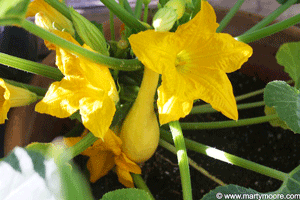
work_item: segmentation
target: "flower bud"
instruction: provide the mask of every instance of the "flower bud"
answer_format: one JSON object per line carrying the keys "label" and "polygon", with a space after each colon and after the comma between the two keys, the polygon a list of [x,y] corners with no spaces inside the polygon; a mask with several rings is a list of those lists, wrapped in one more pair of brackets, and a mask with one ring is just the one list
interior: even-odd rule
{"label": "flower bud", "polygon": [[14,86],[7,83],[5,83],[3,79],[0,79],[0,123],[3,124],[7,118],[7,114],[10,108],[13,107],[18,107],[28,105],[38,100],[38,98],[36,94],[26,89],[19,87]]}
{"label": "flower bud", "polygon": [[106,41],[101,31],[92,23],[73,9],[71,7],[70,11],[75,28],[78,34],[83,41],[94,50],[106,56],[109,56],[109,52],[107,46]]}
{"label": "flower bud", "polygon": [[154,111],[154,97],[156,90],[159,76],[160,75],[145,67],[145,70],[143,79],[137,98],[128,114],[125,119],[123,125],[121,129],[120,137],[123,142],[122,147],[122,151],[126,154],[128,158],[135,162],[139,163],[144,162],[150,158],[154,153],[158,145],[159,139],[159,127],[158,123],[157,118]]}

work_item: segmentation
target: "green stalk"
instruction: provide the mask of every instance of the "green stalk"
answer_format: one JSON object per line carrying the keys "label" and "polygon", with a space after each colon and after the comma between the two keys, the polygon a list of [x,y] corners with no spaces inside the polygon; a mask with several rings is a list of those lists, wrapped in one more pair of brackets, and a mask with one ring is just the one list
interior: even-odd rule
{"label": "green stalk", "polygon": [[62,3],[57,0],[45,0],[45,2],[52,6],[54,8],[62,14],[71,21],[72,21],[72,19],[69,9],[66,5]]}
{"label": "green stalk", "polygon": [[283,4],[279,7],[273,12],[266,17],[265,18],[250,29],[243,34],[247,34],[260,29],[268,25],[273,21],[286,10],[291,6],[297,2],[299,0],[289,0]]}
{"label": "green stalk", "polygon": [[194,2],[194,8],[192,14],[191,18],[192,17],[193,19],[196,15],[201,9],[201,0],[196,0],[192,1]]}
{"label": "green stalk", "polygon": [[63,158],[66,157],[70,159],[71,159],[75,157],[92,145],[93,143],[99,139],[99,138],[96,137],[90,132],[85,136],[77,143],[73,146],[66,149],[66,150],[62,155]]}
{"label": "green stalk", "polygon": [[[204,105],[200,105],[198,106],[194,106],[191,111],[190,114],[196,114],[211,113],[218,112],[218,111],[214,109],[210,106],[209,107],[205,105],[205,108]],[[265,105],[264,101],[261,101],[252,103],[238,104],[237,106],[238,110],[240,110],[252,108],[261,106]]]}
{"label": "green stalk", "polygon": [[101,0],[102,3],[112,12],[127,26],[132,29],[136,29],[138,32],[147,30],[147,27],[146,27],[142,24],[133,16],[129,13],[120,5],[113,0]]}
{"label": "green stalk", "polygon": [[180,125],[178,121],[174,121],[169,123],[170,128],[172,133],[173,140],[176,148],[177,154],[178,163],[180,172],[181,180],[183,195],[183,199],[186,200],[192,200],[192,193],[190,175],[188,159],[184,139]]}
{"label": "green stalk", "polygon": [[110,20],[110,27],[111,37],[111,41],[115,41],[116,40],[115,35],[114,20],[114,14],[110,11],[109,10]]}
{"label": "green stalk", "polygon": [[24,20],[21,25],[23,28],[32,33],[42,38],[63,48],[71,51],[78,55],[81,55],[97,63],[105,65],[109,67],[109,68],[121,70],[126,71],[131,71],[140,69],[142,66],[141,62],[136,59],[119,59],[105,56],[101,54],[94,52],[88,50],[70,42],[50,32],[45,30],[26,20]]}
{"label": "green stalk", "polygon": [[143,22],[147,23],[148,15],[149,4],[144,4],[144,11]]}
{"label": "green stalk", "polygon": [[[194,161],[188,157],[188,161],[190,165],[196,169],[198,171],[207,177],[220,185],[225,186],[226,184],[224,182],[212,175],[207,171],[203,168],[201,167]],[[159,145],[165,148],[176,155],[176,148],[172,145],[166,141],[160,138]]]}
{"label": "green stalk", "polygon": [[62,73],[56,68],[50,67],[50,66],[31,61],[13,56],[3,53],[0,52],[0,63],[7,65],[16,69],[17,69],[35,74],[44,76],[55,80],[60,81],[63,77]]}
{"label": "green stalk", "polygon": [[135,184],[137,188],[142,189],[148,193],[151,198],[151,199],[155,200],[155,198],[153,196],[151,192],[142,178],[139,174],[130,173],[133,179],[134,183]]}
{"label": "green stalk", "polygon": [[134,16],[134,13],[128,1],[127,0],[123,0],[123,6],[125,10],[133,16]]}
{"label": "green stalk", "polygon": [[243,34],[240,36],[234,38],[238,41],[240,41],[245,43],[249,43],[266,37],[281,31],[290,27],[300,22],[300,14],[297,15],[283,21],[277,23],[261,29],[247,34]]}
{"label": "green stalk", "polygon": [[141,0],[137,0],[136,3],[134,12],[134,16],[138,19],[142,18],[141,17],[142,9],[143,1]]}
{"label": "green stalk", "polygon": [[30,84],[21,83],[16,81],[5,79],[3,78],[4,81],[12,85],[19,87],[28,89],[30,91],[35,93],[39,96],[44,96],[46,94],[47,90],[47,89],[36,86],[28,85]]}
{"label": "green stalk", "polygon": [[243,126],[257,124],[267,122],[278,118],[278,115],[276,114],[272,115],[266,116],[252,118],[237,120],[239,121],[228,121],[208,122],[202,122],[184,123],[180,123],[181,126],[183,130],[192,130],[209,129],[213,129],[226,128]]}
{"label": "green stalk", "polygon": [[244,2],[244,0],[238,0],[235,4],[226,15],[222,20],[219,25],[219,26],[216,31],[218,33],[222,32],[222,31],[228,24],[234,16]]}
{"label": "green stalk", "polygon": [[[188,149],[208,156],[224,162],[238,166],[270,177],[283,181],[288,177],[288,174],[256,163],[225,152],[206,145],[187,139],[185,139],[185,143]],[[168,131],[161,129],[161,138],[171,143],[172,143],[172,137],[170,133]]]}
{"label": "green stalk", "polygon": [[238,96],[235,98],[237,102],[238,101],[243,100],[249,98],[263,93],[264,92],[264,88],[256,91],[255,91],[245,94]]}

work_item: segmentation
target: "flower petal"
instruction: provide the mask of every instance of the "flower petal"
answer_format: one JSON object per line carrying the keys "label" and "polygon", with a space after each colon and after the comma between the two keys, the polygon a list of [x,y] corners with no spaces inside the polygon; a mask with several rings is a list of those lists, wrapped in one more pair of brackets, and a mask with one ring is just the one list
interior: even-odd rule
{"label": "flower petal", "polygon": [[118,177],[119,182],[123,184],[125,186],[129,188],[133,188],[134,187],[133,180],[129,172],[128,171],[121,168],[117,166],[116,169]]}
{"label": "flower petal", "polygon": [[90,94],[80,100],[80,113],[82,117],[82,122],[86,128],[90,130],[96,137],[103,138],[104,136],[107,132],[110,126],[116,109],[115,110],[115,105],[112,99],[104,94],[104,91],[101,95],[101,93],[95,94],[99,96],[94,96]]}
{"label": "flower petal", "polygon": [[115,161],[116,165],[124,170],[137,174],[141,174],[141,168],[134,162],[129,159],[125,154],[125,153],[122,152],[120,155],[115,157]]}
{"label": "flower petal", "polygon": [[10,95],[10,93],[5,84],[4,80],[2,79],[0,79],[0,124],[3,124],[7,118],[7,114],[11,106],[10,99],[9,101]]}
{"label": "flower petal", "polygon": [[90,158],[87,163],[87,169],[89,170],[90,174],[90,181],[93,183],[97,181],[99,179],[107,174],[114,166],[114,156],[112,152],[104,151],[95,151],[94,154],[90,155],[89,154]]}
{"label": "flower petal", "polygon": [[52,83],[47,92],[44,98],[36,105],[35,110],[40,113],[44,113],[61,118],[69,117],[71,115],[79,109],[79,101],[88,91],[87,86],[86,88],[87,83],[84,79],[76,78],[63,78],[60,82],[56,82]]}

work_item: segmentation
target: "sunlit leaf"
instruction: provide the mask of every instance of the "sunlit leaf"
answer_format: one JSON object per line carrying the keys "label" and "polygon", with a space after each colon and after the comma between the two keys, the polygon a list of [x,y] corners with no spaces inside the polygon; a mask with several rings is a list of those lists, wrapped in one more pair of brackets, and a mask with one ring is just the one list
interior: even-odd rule
{"label": "sunlit leaf", "polygon": [[1,21],[7,19],[11,19],[20,20],[25,19],[25,16],[30,0],[1,0],[0,3],[0,22],[3,22]]}
{"label": "sunlit leaf", "polygon": [[289,173],[285,180],[279,189],[273,192],[263,193],[261,193],[249,188],[245,188],[237,185],[230,185],[217,187],[217,188],[211,191],[203,197],[203,200],[229,199],[259,199],[263,200],[272,199],[296,199],[297,195],[299,198],[300,188],[300,166],[296,167],[293,171]]}
{"label": "sunlit leaf", "polygon": [[145,191],[140,189],[128,188],[126,189],[121,189],[106,193],[102,198],[101,200],[135,200],[139,199],[144,200],[152,200],[152,199],[149,194]]}
{"label": "sunlit leaf", "polygon": [[285,122],[292,131],[296,133],[300,133],[300,97],[299,92],[296,88],[289,86],[286,82],[282,81],[275,81],[268,83],[268,84],[265,89],[264,94],[264,100],[267,106],[271,107],[273,106],[278,114],[279,118]]}
{"label": "sunlit leaf", "polygon": [[285,70],[289,75],[295,82],[295,85],[298,90],[300,85],[299,79],[300,77],[300,42],[293,42],[291,43],[286,43],[281,46],[278,51],[276,55],[276,59],[279,64],[283,66]]}

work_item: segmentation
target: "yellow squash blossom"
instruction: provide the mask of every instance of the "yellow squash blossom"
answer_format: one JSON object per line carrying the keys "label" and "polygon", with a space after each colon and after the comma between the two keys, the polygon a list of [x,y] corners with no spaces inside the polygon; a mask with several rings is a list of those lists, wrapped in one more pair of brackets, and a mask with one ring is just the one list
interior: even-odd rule
{"label": "yellow squash blossom", "polygon": [[153,30],[149,30],[130,36],[129,41],[135,54],[138,58],[145,66],[162,75],[162,83],[158,90],[158,103],[160,123],[163,124],[177,120],[188,115],[192,108],[193,104],[193,100],[200,99],[211,104],[213,108],[221,112],[226,116],[237,121],[238,117],[236,102],[233,93],[232,86],[226,74],[235,71],[240,68],[243,63],[247,61],[252,54],[252,48],[248,45],[238,41],[228,34],[220,33],[216,33],[217,26],[215,11],[207,1],[202,0],[201,11],[189,22],[178,27],[177,32],[156,32]]}
{"label": "yellow squash blossom", "polygon": [[[109,128],[111,124],[115,111],[115,103],[119,100],[115,84],[108,68],[99,64],[96,64],[82,57],[80,57],[66,50],[56,46],[56,64],[65,77],[61,81],[52,83],[42,101],[37,104],[35,108],[37,112],[49,114],[61,118],[69,117],[79,109],[82,118],[82,122],[86,128],[90,130],[96,137],[102,138]],[[57,35],[75,44],[79,45],[69,33],[55,30],[53,32]],[[85,48],[91,49],[84,45]],[[55,47],[52,43],[52,48]]]}
{"label": "yellow squash blossom", "polygon": [[12,107],[16,107],[28,105],[38,100],[38,98],[36,94],[26,89],[19,87],[14,86],[7,83],[2,79],[0,79],[0,124],[3,124],[7,118],[7,114],[10,108]]}
{"label": "yellow squash blossom", "polygon": [[69,32],[73,37],[75,34],[75,30],[74,30],[72,22],[59,12],[43,0],[33,0],[29,5],[26,15],[26,17],[31,17],[35,16],[36,17],[35,22],[37,25],[49,31],[53,29]]}
{"label": "yellow squash blossom", "polygon": [[[139,166],[128,158],[121,150],[122,140],[117,136],[116,136],[114,132],[109,129],[102,140],[98,140],[90,147],[85,150],[81,154],[89,157],[87,164],[87,168],[90,173],[90,181],[94,183],[99,179],[104,176],[116,165],[116,170],[118,177],[120,183],[127,187],[134,187],[133,181],[130,172],[137,174],[141,174],[141,170]],[[71,137],[69,138],[64,138],[64,140],[68,146],[73,146],[83,138],[81,137]]]}

